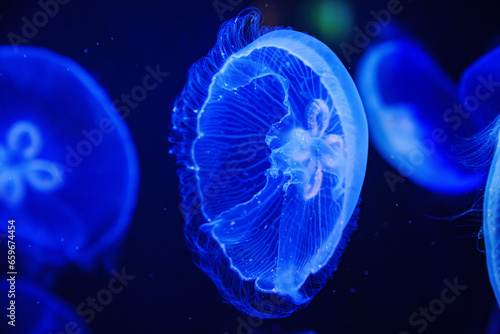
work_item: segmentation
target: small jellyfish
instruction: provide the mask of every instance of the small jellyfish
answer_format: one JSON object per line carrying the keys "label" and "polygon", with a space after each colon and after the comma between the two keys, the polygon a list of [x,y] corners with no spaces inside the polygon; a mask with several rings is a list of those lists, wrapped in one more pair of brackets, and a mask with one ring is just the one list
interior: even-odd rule
{"label": "small jellyfish", "polygon": [[8,279],[0,285],[5,295],[1,300],[0,305],[2,309],[3,317],[0,327],[2,333],[24,333],[28,334],[45,333],[53,334],[68,333],[77,333],[82,334],[91,333],[85,321],[75,312],[75,308],[51,293],[29,282],[17,278],[14,282]]}
{"label": "small jellyfish", "polygon": [[85,266],[120,238],[128,225],[136,200],[138,173],[136,152],[128,130],[104,92],[92,78],[78,65],[69,59],[42,48],[19,47],[17,52],[10,46],[0,47],[0,209],[3,225],[9,220],[14,220],[16,241],[20,241],[17,250],[34,258],[41,264],[57,266],[72,262]]}
{"label": "small jellyfish", "polygon": [[[478,100],[483,104],[491,103],[486,96],[487,88],[476,89],[481,86],[483,78],[475,76],[475,72],[465,71],[457,86],[431,57],[417,44],[408,40],[391,40],[379,44],[369,49],[360,62],[357,72],[357,81],[366,110],[373,145],[386,161],[392,165],[403,176],[408,178],[423,188],[437,193],[452,194],[466,193],[475,189],[484,182],[487,171],[469,167],[463,164],[461,141],[479,131],[492,119],[485,108],[479,109]],[[401,177],[389,178],[385,175],[393,190],[395,184],[401,181]]]}
{"label": "small jellyfish", "polygon": [[254,316],[266,318],[286,317],[296,310],[307,305],[336,268],[342,251],[356,220],[356,210],[366,169],[368,138],[366,117],[354,82],[341,62],[327,46],[309,35],[288,29],[260,26],[261,16],[257,11],[248,10],[224,24],[220,29],[216,45],[207,55],[192,66],[188,75],[188,82],[173,107],[171,142],[180,167],[178,171],[183,212],[186,220],[185,233],[198,265],[213,279],[223,297],[241,311]]}

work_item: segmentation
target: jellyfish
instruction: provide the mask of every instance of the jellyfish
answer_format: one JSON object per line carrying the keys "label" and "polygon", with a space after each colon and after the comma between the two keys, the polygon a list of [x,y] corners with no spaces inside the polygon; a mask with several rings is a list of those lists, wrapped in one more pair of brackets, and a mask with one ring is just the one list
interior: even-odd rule
{"label": "jellyfish", "polygon": [[[463,140],[481,131],[492,119],[492,115],[479,105],[491,103],[489,88],[483,85],[487,77],[476,76],[473,70],[465,70],[459,84],[455,84],[439,65],[415,42],[403,39],[382,42],[368,50],[359,63],[357,74],[357,81],[366,110],[373,145],[384,159],[396,169],[404,178],[386,172],[385,176],[391,189],[395,191],[395,185],[407,178],[423,188],[433,192],[447,194],[458,194],[470,192],[485,182],[487,169],[470,168],[464,163]],[[470,69],[476,68],[483,61],[479,60]]]}
{"label": "jellyfish", "polygon": [[224,23],[219,31],[216,44],[210,52],[191,67],[188,74],[188,82],[174,104],[170,140],[173,144],[172,153],[177,157],[182,201],[181,208],[186,220],[185,234],[198,266],[213,280],[224,298],[242,312],[261,318],[285,317],[307,305],[337,267],[341,253],[357,219],[358,203],[366,169],[368,138],[366,117],[354,82],[341,62],[329,48],[314,37],[286,28],[261,26],[261,13],[251,9]]}
{"label": "jellyfish", "polygon": [[34,259],[30,266],[40,265],[61,266],[70,262],[86,267],[94,263],[97,256],[115,246],[127,228],[135,205],[138,179],[137,157],[131,137],[123,121],[102,89],[81,67],[71,60],[43,48],[19,47],[17,52],[11,46],[0,47],[0,208],[3,225],[2,236],[6,237],[7,221],[13,221],[18,252]]}
{"label": "jellyfish", "polygon": [[[499,226],[500,220],[500,160],[500,142],[497,137],[498,142],[488,177],[485,189],[484,208],[483,229],[485,244],[485,248],[489,278],[498,303],[500,304],[500,230]],[[499,135],[497,131],[495,137]],[[499,130],[498,125],[496,129]]]}
{"label": "jellyfish", "polygon": [[[465,71],[463,76],[467,84],[463,84],[464,93],[471,95],[472,90],[479,92],[476,104],[484,123],[489,122],[484,131],[473,137],[473,141],[466,141],[466,145],[471,145],[473,154],[469,156],[468,162],[473,165],[489,164],[489,171],[484,193],[483,216],[483,229],[487,267],[490,281],[497,301],[500,306],[500,215],[500,140],[498,140],[500,133],[500,46],[484,55]],[[479,78],[482,82],[482,86],[477,86],[472,83]],[[496,117],[491,121],[491,117]]]}
{"label": "jellyfish", "polygon": [[13,281],[7,279],[1,284],[2,290],[5,294],[0,303],[4,314],[1,325],[3,329],[2,333],[24,333],[28,334],[45,333],[51,334],[70,333],[78,333],[82,334],[91,333],[83,318],[79,317],[72,306],[68,304],[57,296],[30,282],[20,279]]}

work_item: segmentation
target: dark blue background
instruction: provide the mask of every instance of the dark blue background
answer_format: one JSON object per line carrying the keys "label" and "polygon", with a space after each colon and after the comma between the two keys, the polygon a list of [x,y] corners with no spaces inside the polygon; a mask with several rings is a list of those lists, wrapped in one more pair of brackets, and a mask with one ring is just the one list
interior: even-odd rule
{"label": "dark blue background", "polygon": [[[185,83],[188,66],[207,53],[215,42],[220,19],[211,1],[117,1],[73,0],[60,7],[60,12],[30,41],[30,45],[46,47],[74,60],[91,73],[113,100],[140,83],[146,74],[145,66],[159,67],[171,75],[125,118],[136,144],[140,161],[141,177],[138,204],[117,265],[136,277],[89,326],[96,333],[238,333],[238,312],[222,301],[213,283],[193,264],[183,236],[183,220],[179,210],[178,182],[174,160],[168,153],[168,139],[171,105]],[[468,288],[428,326],[424,333],[485,333],[491,306],[496,305],[487,274],[484,254],[477,249],[477,234],[481,224],[481,212],[467,215],[455,221],[437,220],[427,217],[455,215],[470,208],[477,197],[475,193],[454,197],[432,194],[418,188],[409,181],[397,185],[392,193],[384,178],[384,172],[394,170],[370,149],[358,230],[354,233],[337,271],[308,307],[286,319],[263,321],[252,333],[284,333],[303,330],[313,330],[320,334],[337,333],[399,333],[404,330],[415,334],[417,328],[408,324],[408,316],[439,296],[445,286],[442,280],[456,278]],[[454,79],[475,59],[487,51],[500,36],[500,5],[497,0],[451,1],[433,1],[405,0],[403,10],[392,23],[424,42],[436,59]],[[59,271],[55,292],[75,307],[107,285],[110,275],[103,268],[86,273],[70,266]],[[255,6],[263,12],[268,25],[284,25],[316,35],[316,31],[302,22],[309,13],[299,10],[300,1],[243,1],[233,11],[224,13],[227,20],[249,5]],[[2,1],[0,8],[0,44],[8,44],[7,33],[20,33],[23,15],[29,18],[41,8],[35,1]],[[352,0],[355,24],[361,27],[372,18],[368,12],[385,8],[388,1]],[[340,41],[325,41],[338,54]],[[350,70],[353,75],[358,57],[354,55]],[[345,41],[352,44],[352,34]]]}

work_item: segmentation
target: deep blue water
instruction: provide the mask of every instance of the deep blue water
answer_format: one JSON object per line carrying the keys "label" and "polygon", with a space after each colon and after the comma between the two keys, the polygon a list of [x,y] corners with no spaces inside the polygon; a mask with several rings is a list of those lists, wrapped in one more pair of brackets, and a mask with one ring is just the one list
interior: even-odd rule
{"label": "deep blue water", "polygon": [[[211,1],[72,1],[59,5],[58,13],[29,37],[29,45],[44,47],[74,60],[90,73],[113,101],[131,93],[151,71],[162,72],[156,87],[148,91],[145,100],[128,105],[129,112],[125,120],[137,148],[140,170],[140,186],[136,210],[115,261],[111,266],[98,266],[87,271],[79,267],[48,268],[28,275],[29,268],[36,265],[26,261],[19,278],[29,278],[65,303],[72,316],[78,319],[77,308],[90,297],[97,297],[118,271],[133,276],[100,312],[95,312],[88,325],[92,333],[291,333],[312,330],[319,334],[340,333],[424,333],[497,333],[499,329],[487,331],[500,317],[489,281],[483,244],[476,237],[482,223],[482,212],[471,213],[453,221],[434,219],[430,217],[449,217],[471,209],[481,190],[458,196],[436,194],[420,189],[409,180],[397,183],[392,192],[384,176],[385,171],[398,173],[370,147],[358,226],[342,257],[337,271],[308,306],[285,319],[271,320],[251,320],[223,302],[211,280],[194,265],[183,234],[183,218],[178,208],[180,201],[175,161],[169,152],[170,111],[174,100],[186,82],[186,70],[213,46],[221,19],[229,19],[247,6],[255,6],[264,14],[266,25],[288,25],[316,36],[332,48],[353,76],[364,47],[347,57],[342,53],[341,42],[355,45],[355,27],[364,29],[366,23],[375,20],[370,12],[387,8],[388,1],[345,1],[352,6],[353,21],[349,23],[348,34],[336,40],[326,40],[310,22],[312,15],[300,1],[283,1],[220,0],[234,10],[218,13]],[[500,5],[494,0],[460,1],[437,1],[401,0],[402,12],[393,15],[388,28],[403,32],[420,40],[454,81],[466,67],[487,51],[500,44]],[[22,34],[23,16],[30,22],[41,7],[36,1],[4,1],[0,6],[0,43],[8,45],[8,33]],[[413,316],[414,324],[408,320],[414,313],[431,306],[436,314]],[[2,234],[7,228],[7,219],[2,216],[0,224]],[[448,286],[459,286],[453,299]],[[0,299],[4,302],[7,291],[2,285]],[[122,102],[117,105],[125,113],[127,102]],[[4,327],[6,318],[2,309],[0,321]],[[0,253],[7,255],[3,238]],[[64,332],[64,328],[53,328],[52,333]],[[18,317],[19,322],[30,320]]]}

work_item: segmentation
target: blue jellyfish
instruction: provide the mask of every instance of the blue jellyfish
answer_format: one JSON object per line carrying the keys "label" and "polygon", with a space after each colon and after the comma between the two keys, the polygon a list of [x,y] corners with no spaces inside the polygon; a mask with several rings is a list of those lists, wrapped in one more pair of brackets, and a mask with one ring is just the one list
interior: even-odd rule
{"label": "blue jellyfish", "polygon": [[261,14],[251,9],[222,25],[214,49],[190,68],[187,83],[174,105],[172,116],[172,132],[170,138],[178,163],[183,212],[186,220],[185,234],[194,253],[196,262],[214,281],[223,297],[242,312],[264,318],[284,317],[307,305],[336,268],[356,216],[358,201],[366,170],[368,138],[366,118],[356,87],[344,66],[328,47],[313,37],[289,29],[260,26]]}
{"label": "blue jellyfish", "polygon": [[[370,48],[360,62],[357,73],[357,80],[366,110],[373,145],[387,162],[391,164],[403,176],[408,178],[420,186],[434,192],[448,194],[458,194],[468,192],[475,189],[484,182],[487,170],[472,169],[465,165],[461,156],[462,140],[480,131],[493,118],[483,109],[479,109],[479,103],[489,103],[486,97],[488,90],[482,86],[484,78],[475,76],[469,71],[465,71],[458,87],[420,46],[408,40],[401,39],[387,41]],[[402,177],[386,172],[385,176],[392,190],[398,182],[402,182]]]}
{"label": "blue jellyfish", "polygon": [[[500,305],[500,216],[500,140],[498,140],[500,132],[500,46],[482,57],[464,72],[466,84],[462,87],[466,94],[475,91],[485,95],[477,102],[481,117],[486,115],[483,120],[485,124],[494,115],[498,115],[496,119],[481,133],[474,138],[472,154],[469,158],[473,165],[483,162],[480,157],[491,157],[490,152],[494,148],[493,159],[491,163],[485,189],[483,213],[483,229],[488,272],[491,284],[498,303]],[[473,84],[479,77],[482,82],[482,87]]]}
{"label": "blue jellyfish", "polygon": [[91,333],[83,318],[79,317],[72,306],[69,305],[58,297],[29,282],[18,279],[14,282],[7,277],[1,285],[2,290],[5,294],[0,303],[2,309],[3,317],[0,327],[3,327],[2,333],[22,333],[31,334],[46,333],[50,334],[73,333],[77,333],[82,334]]}
{"label": "blue jellyfish", "polygon": [[20,47],[17,52],[10,46],[0,47],[0,210],[3,222],[13,220],[16,227],[15,234],[18,251],[37,259],[37,263],[58,266],[71,262],[84,266],[90,264],[94,258],[115,243],[126,230],[135,205],[138,179],[138,170],[136,152],[128,130],[104,92],[82,68],[69,59],[41,48]]}
{"label": "blue jellyfish", "polygon": [[490,169],[485,189],[485,193],[483,213],[483,229],[488,272],[491,284],[498,303],[500,304],[500,230],[499,226],[500,222],[500,148],[500,140],[498,140],[500,127],[498,125],[500,124],[497,120],[497,124],[494,128],[493,134],[490,135],[497,140],[496,149]]}

